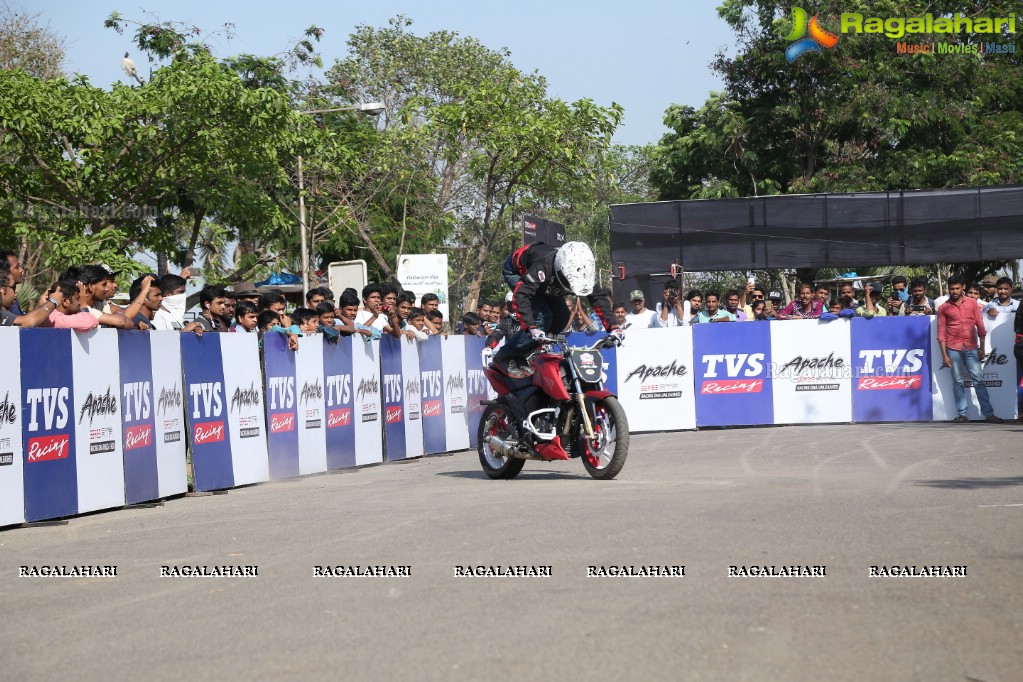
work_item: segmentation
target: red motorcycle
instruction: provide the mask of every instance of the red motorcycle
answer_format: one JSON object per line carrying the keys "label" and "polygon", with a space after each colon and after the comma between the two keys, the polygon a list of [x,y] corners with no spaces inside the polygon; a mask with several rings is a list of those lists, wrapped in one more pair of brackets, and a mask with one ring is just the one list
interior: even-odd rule
{"label": "red motorcycle", "polygon": [[498,394],[498,399],[483,401],[486,408],[481,417],[478,436],[478,451],[481,464],[488,477],[495,479],[510,479],[519,474],[526,460],[554,461],[580,457],[587,472],[594,478],[608,480],[613,478],[621,471],[627,457],[630,437],[626,415],[616,397],[604,389],[602,378],[603,363],[600,349],[618,344],[614,336],[604,337],[590,347],[570,347],[563,336],[545,339],[543,344],[527,358],[533,374],[522,378],[513,378],[489,367],[484,370],[487,379]]}

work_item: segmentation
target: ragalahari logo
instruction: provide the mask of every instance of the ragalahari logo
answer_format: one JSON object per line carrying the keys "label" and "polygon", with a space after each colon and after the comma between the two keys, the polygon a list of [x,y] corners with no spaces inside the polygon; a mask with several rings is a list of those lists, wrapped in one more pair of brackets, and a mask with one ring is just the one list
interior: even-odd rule
{"label": "ragalahari logo", "polygon": [[[818,15],[815,15],[807,22],[807,13],[802,7],[792,7],[792,30],[784,39],[788,41],[794,41],[786,48],[785,52],[788,62],[792,63],[807,52],[822,52],[822,48],[832,48],[839,42],[839,36],[821,27],[818,22]],[[810,36],[804,37],[808,31]]]}

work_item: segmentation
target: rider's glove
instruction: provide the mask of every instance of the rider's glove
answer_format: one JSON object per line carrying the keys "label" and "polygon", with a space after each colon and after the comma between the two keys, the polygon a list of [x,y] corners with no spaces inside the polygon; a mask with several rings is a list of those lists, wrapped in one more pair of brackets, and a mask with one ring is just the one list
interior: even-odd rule
{"label": "rider's glove", "polygon": [[482,363],[484,368],[489,368],[494,354],[494,349],[487,347],[485,347],[482,352],[481,357]]}
{"label": "rider's glove", "polygon": [[533,327],[535,328],[529,328],[529,332],[534,341],[540,342],[544,341],[546,337],[546,333],[541,329]]}
{"label": "rider's glove", "polygon": [[621,345],[624,340],[625,336],[625,330],[618,327],[616,327],[610,330],[609,336],[615,339],[616,344]]}

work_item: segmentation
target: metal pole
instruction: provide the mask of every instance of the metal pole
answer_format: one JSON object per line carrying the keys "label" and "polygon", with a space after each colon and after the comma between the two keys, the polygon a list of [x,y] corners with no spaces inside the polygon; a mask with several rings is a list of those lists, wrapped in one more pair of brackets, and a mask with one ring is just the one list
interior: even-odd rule
{"label": "metal pole", "polygon": [[307,234],[306,215],[304,197],[304,189],[303,160],[301,155],[298,155],[298,163],[297,167],[298,177],[299,201],[299,214],[301,249],[301,256],[302,278],[303,300],[309,290],[308,276],[309,264],[309,255],[307,241]]}

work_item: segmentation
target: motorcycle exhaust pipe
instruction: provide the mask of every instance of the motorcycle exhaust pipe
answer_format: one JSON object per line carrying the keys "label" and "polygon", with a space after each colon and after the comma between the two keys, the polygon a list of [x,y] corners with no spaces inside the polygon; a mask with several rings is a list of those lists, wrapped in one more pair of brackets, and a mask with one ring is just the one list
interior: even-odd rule
{"label": "motorcycle exhaust pipe", "polygon": [[534,454],[520,451],[518,447],[518,442],[513,440],[505,440],[493,435],[488,435],[484,437],[484,442],[491,447],[495,454],[505,457],[520,459],[540,459]]}

